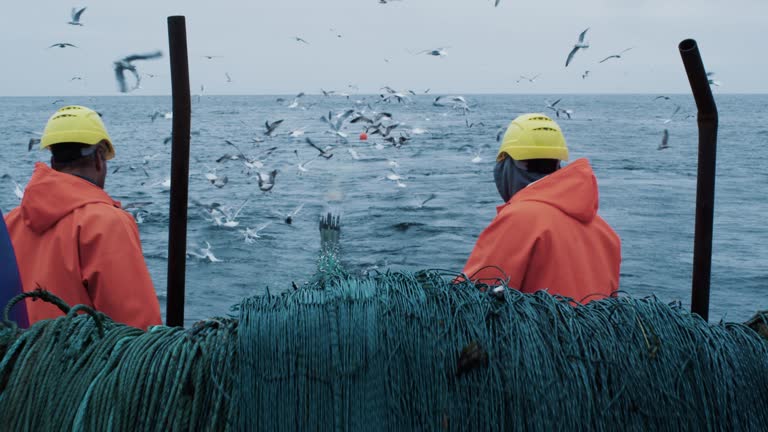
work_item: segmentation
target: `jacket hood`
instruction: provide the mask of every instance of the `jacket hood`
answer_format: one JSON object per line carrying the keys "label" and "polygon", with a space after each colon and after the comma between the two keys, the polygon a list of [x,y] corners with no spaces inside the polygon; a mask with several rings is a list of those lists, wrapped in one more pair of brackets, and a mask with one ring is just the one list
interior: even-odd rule
{"label": "jacket hood", "polygon": [[541,202],[557,208],[573,218],[585,223],[591,222],[597,214],[599,197],[596,178],[588,161],[582,158],[530,185],[513,196],[509,203],[528,201]]}
{"label": "jacket hood", "polygon": [[36,233],[43,233],[73,211],[88,204],[101,203],[120,208],[120,203],[112,199],[104,190],[89,182],[76,176],[56,171],[39,161],[35,166],[33,174],[25,190],[20,207],[22,218],[26,226]]}

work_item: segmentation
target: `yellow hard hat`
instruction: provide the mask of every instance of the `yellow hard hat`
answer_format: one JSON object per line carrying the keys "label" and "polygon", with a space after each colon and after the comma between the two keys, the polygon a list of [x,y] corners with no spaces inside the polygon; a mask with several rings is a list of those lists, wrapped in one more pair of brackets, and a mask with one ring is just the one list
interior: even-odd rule
{"label": "yellow hard hat", "polygon": [[512,121],[505,133],[497,155],[497,161],[502,160],[505,153],[516,160],[543,159],[554,159],[566,161],[570,158],[563,133],[556,122],[546,115],[538,113],[522,114]]}
{"label": "yellow hard hat", "polygon": [[114,157],[115,151],[108,133],[100,115],[94,110],[81,106],[72,105],[63,107],[54,113],[48,121],[42,136],[40,148],[44,149],[56,144],[65,143],[79,143],[89,145],[96,145],[105,140],[107,151],[104,159],[109,160]]}

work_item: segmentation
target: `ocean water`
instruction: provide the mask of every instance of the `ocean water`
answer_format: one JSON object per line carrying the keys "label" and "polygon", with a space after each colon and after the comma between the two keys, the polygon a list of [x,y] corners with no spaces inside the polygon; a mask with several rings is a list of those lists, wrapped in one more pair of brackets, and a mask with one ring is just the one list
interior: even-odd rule
{"label": "ocean water", "polygon": [[[219,263],[190,256],[187,262],[186,322],[223,314],[243,297],[264,292],[267,286],[273,293],[307,281],[314,272],[319,245],[318,216],[331,209],[342,213],[343,260],[351,271],[439,268],[460,271],[481,230],[490,222],[500,201],[492,179],[497,132],[519,113],[545,111],[545,101],[559,98],[545,95],[466,95],[471,112],[431,105],[435,95],[416,95],[408,104],[377,103],[378,95],[350,97],[306,96],[298,108],[288,108],[292,95],[277,103],[276,96],[205,96],[193,99],[190,197],[200,203],[237,207],[247,200],[233,228],[213,225],[199,205],[190,204],[188,224],[188,251],[197,252],[208,244]],[[696,110],[690,95],[672,95],[670,100],[654,100],[654,95],[564,95],[559,106],[573,110],[573,119],[560,119],[573,158],[588,157],[597,175],[600,193],[600,213],[622,237],[623,257],[620,289],[632,296],[655,295],[665,301],[690,302],[697,156]],[[170,145],[162,142],[171,132],[171,120],[149,117],[154,110],[171,111],[170,97],[69,97],[54,105],[54,98],[0,98],[0,125],[3,153],[0,169],[0,207],[5,213],[18,204],[13,181],[26,185],[35,161],[48,161],[46,152],[26,150],[31,131],[42,131],[47,118],[62,104],[84,104],[102,112],[118,155],[110,162],[106,190],[122,203],[147,202],[139,226],[146,260],[164,310],[166,295],[169,190],[162,185],[170,174]],[[710,320],[742,320],[768,305],[768,232],[765,228],[768,149],[768,95],[716,95],[720,113],[711,307]],[[366,143],[357,139],[361,126],[348,124],[349,144],[338,144],[319,117],[351,108],[390,112],[400,125],[392,134],[408,131],[412,139],[398,149],[373,135]],[[260,192],[255,176],[240,161],[215,162],[221,156],[235,151],[224,140],[235,142],[248,156],[276,147],[261,170],[278,169],[275,187],[271,192]],[[274,137],[255,144],[251,138],[264,138],[264,122],[285,119]],[[303,141],[308,136],[321,146],[334,146],[332,159],[315,158],[318,153]],[[216,188],[204,176],[213,169],[229,178],[224,188]],[[246,243],[242,230],[267,224],[253,243]],[[289,226],[282,218],[300,204],[304,206]],[[669,129],[669,149],[657,151],[664,129]],[[305,135],[294,139],[287,132],[305,127]],[[399,184],[385,177],[393,172],[403,177]],[[314,158],[303,173],[296,164]],[[666,124],[677,103],[682,109]],[[435,198],[420,206],[431,193]]]}

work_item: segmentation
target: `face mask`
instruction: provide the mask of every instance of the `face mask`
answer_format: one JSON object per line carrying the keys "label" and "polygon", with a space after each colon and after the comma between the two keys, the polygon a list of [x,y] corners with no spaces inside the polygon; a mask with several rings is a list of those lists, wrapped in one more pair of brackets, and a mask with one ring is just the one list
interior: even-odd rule
{"label": "face mask", "polygon": [[532,183],[546,176],[547,174],[532,172],[527,171],[517,167],[511,157],[506,157],[501,161],[497,162],[494,171],[494,179],[499,193],[504,201],[507,202],[518,192]]}

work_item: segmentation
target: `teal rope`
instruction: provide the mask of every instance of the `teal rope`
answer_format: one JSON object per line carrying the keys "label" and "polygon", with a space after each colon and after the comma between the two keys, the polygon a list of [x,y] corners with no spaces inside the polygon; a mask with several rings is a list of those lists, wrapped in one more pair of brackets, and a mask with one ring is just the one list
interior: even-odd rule
{"label": "teal rope", "polygon": [[[66,316],[39,322],[27,330],[0,328],[0,424],[7,430],[364,430],[615,430],[760,430],[768,421],[768,343],[746,325],[731,323],[709,324],[676,304],[668,305],[653,297],[638,299],[622,296],[575,306],[573,300],[540,292],[529,296],[502,285],[501,289],[470,283],[458,273],[438,270],[404,273],[386,271],[357,279],[345,273],[336,255],[321,257],[318,275],[301,288],[244,299],[239,306],[239,319],[217,318],[201,321],[187,329],[156,326],[145,332],[115,322],[86,306],[65,307]],[[466,361],[469,346],[485,361]]]}

